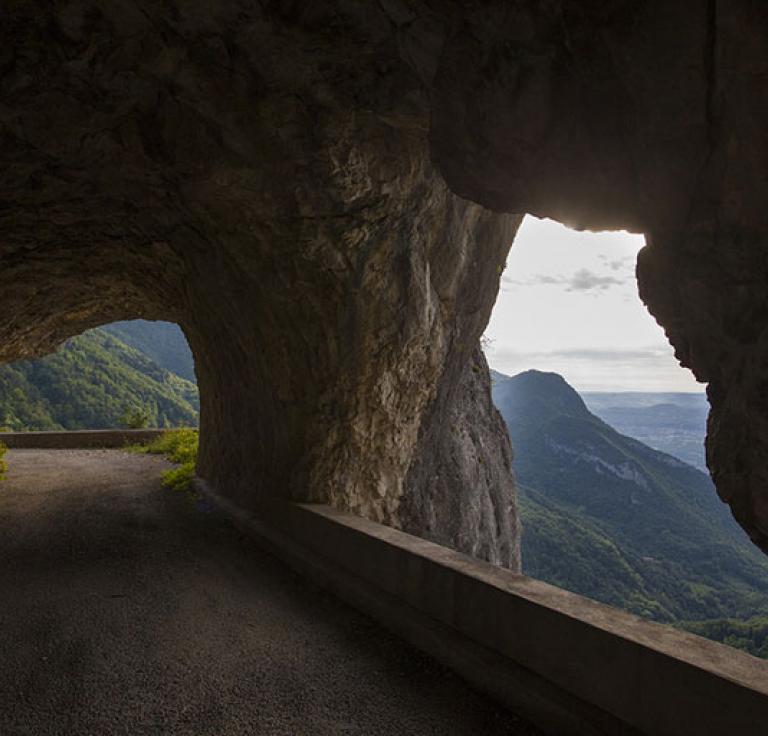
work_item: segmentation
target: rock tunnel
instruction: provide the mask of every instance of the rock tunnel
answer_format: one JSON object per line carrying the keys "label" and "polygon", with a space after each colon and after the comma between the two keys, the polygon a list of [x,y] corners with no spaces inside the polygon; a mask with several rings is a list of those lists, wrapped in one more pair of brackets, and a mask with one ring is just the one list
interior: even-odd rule
{"label": "rock tunnel", "polygon": [[0,358],[7,361],[52,351],[63,339],[105,322],[136,317],[181,323],[195,355],[202,400],[199,475],[237,506],[257,511],[282,498],[324,501],[517,570],[520,559],[509,439],[490,399],[488,368],[477,345],[494,302],[505,257],[524,213],[549,217],[581,229],[627,229],[647,234],[637,267],[640,296],[665,330],[680,362],[707,384],[711,405],[706,458],[720,495],[756,544],[768,552],[768,249],[768,86],[768,15],[746,0],[488,2],[481,5],[413,0],[288,2],[62,1],[45,5],[13,0],[0,9],[2,236],[0,240]]}

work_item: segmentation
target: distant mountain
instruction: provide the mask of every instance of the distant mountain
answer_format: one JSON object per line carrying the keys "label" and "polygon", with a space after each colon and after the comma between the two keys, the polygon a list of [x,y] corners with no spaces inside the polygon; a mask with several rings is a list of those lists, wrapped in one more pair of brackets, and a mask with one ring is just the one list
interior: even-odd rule
{"label": "distant mountain", "polygon": [[609,408],[618,407],[633,409],[649,408],[661,404],[671,405],[687,409],[694,409],[706,412],[709,407],[705,392],[640,392],[636,391],[614,392],[590,392],[580,392],[581,397],[590,410],[595,413]]}
{"label": "distant mountain", "polygon": [[148,357],[159,366],[196,384],[196,379],[193,356],[183,332],[177,324],[160,321],[132,320],[112,323],[101,328],[127,345],[134,348]]}
{"label": "distant mountain", "polygon": [[493,398],[508,426],[514,449],[513,467],[518,478],[523,522],[522,553],[524,573],[662,622],[676,623],[717,619],[747,619],[768,614],[768,559],[754,547],[718,498],[710,478],[692,466],[622,434],[591,413],[579,395],[558,374],[530,371],[511,377],[494,374]]}
{"label": "distant mountain", "polygon": [[705,393],[639,393],[635,392],[617,393],[588,392],[581,395],[589,409],[606,422],[622,433],[638,439],[654,448],[670,454],[706,472],[704,442],[709,405]]}
{"label": "distant mountain", "polygon": [[58,352],[40,359],[23,361],[0,366],[0,425],[9,430],[30,430],[108,428],[121,426],[126,411],[141,409],[148,413],[149,426],[189,426],[198,424],[199,399],[196,385],[160,366],[145,354],[127,345],[105,329],[99,327],[66,342]]}

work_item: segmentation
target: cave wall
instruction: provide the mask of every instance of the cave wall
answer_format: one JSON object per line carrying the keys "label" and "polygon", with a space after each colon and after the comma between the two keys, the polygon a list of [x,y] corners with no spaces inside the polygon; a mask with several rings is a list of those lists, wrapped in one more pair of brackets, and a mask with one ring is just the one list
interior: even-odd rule
{"label": "cave wall", "polygon": [[[198,472],[217,490],[243,508],[265,515],[276,497],[325,502],[395,526],[403,525],[402,504],[408,500],[408,529],[516,569],[519,565],[514,491],[505,427],[488,400],[488,368],[472,381],[487,400],[475,408],[447,389],[468,367],[492,308],[503,262],[521,217],[491,212],[450,192],[429,158],[429,92],[401,52],[390,15],[376,4],[299,3],[63,2],[44,7],[13,1],[0,9],[3,54],[0,191],[5,202],[0,257],[4,286],[0,299],[0,357],[7,360],[53,349],[62,339],[105,321],[135,317],[172,319],[183,327],[194,353],[201,392],[201,445]],[[442,448],[439,428],[426,427],[436,402],[465,402],[453,423],[500,469],[483,482],[490,501],[479,507],[465,474],[445,473],[439,489],[446,508],[434,519],[434,500],[421,500],[418,483],[405,481],[416,458]]]}
{"label": "cave wall", "polygon": [[666,331],[679,359],[710,387],[708,459],[719,492],[756,543],[768,548],[768,512],[762,459],[768,452],[768,410],[762,390],[766,374],[766,200],[768,16],[755,2],[710,0],[454,2],[320,0],[313,2],[58,1],[47,5],[11,0],[0,7],[0,234],[0,360],[51,351],[64,338],[106,321],[135,317],[172,319],[182,324],[195,354],[202,395],[200,475],[241,506],[259,511],[277,496],[328,502],[516,568],[518,539],[508,441],[488,398],[489,376],[476,345],[489,316],[507,249],[525,211],[583,228],[627,228],[648,234],[637,268],[641,296]]}

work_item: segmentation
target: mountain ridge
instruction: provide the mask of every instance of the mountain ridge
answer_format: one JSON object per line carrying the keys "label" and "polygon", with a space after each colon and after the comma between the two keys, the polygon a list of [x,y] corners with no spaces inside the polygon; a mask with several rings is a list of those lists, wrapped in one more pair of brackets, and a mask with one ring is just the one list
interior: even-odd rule
{"label": "mountain ridge", "polygon": [[175,323],[137,319],[112,323],[99,328],[115,337],[125,344],[141,352],[161,367],[191,382],[196,383],[194,360],[192,353],[182,329]]}
{"label": "mountain ridge", "polygon": [[512,378],[496,372],[493,387],[494,400],[507,425],[514,449],[513,468],[519,481],[523,526],[523,572],[659,621],[675,622],[749,616],[768,612],[768,561],[751,543],[719,499],[710,478],[685,462],[616,431],[589,410],[576,391],[556,374],[528,371]]}

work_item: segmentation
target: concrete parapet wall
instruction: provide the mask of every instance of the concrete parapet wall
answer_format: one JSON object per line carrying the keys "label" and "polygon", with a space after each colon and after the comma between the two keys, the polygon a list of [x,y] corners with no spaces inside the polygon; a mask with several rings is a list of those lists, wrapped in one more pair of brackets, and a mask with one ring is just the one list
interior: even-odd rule
{"label": "concrete parapet wall", "polygon": [[284,505],[264,510],[260,517],[244,513],[200,482],[199,488],[274,554],[392,629],[552,734],[680,736],[764,735],[768,718],[768,663],[723,645],[648,621],[547,584],[487,564],[419,538],[322,505]]}
{"label": "concrete parapet wall", "polygon": [[95,448],[118,448],[133,444],[142,444],[152,441],[165,431],[161,429],[110,429],[104,430],[58,431],[20,432],[0,433],[0,442],[12,449],[72,449]]}

